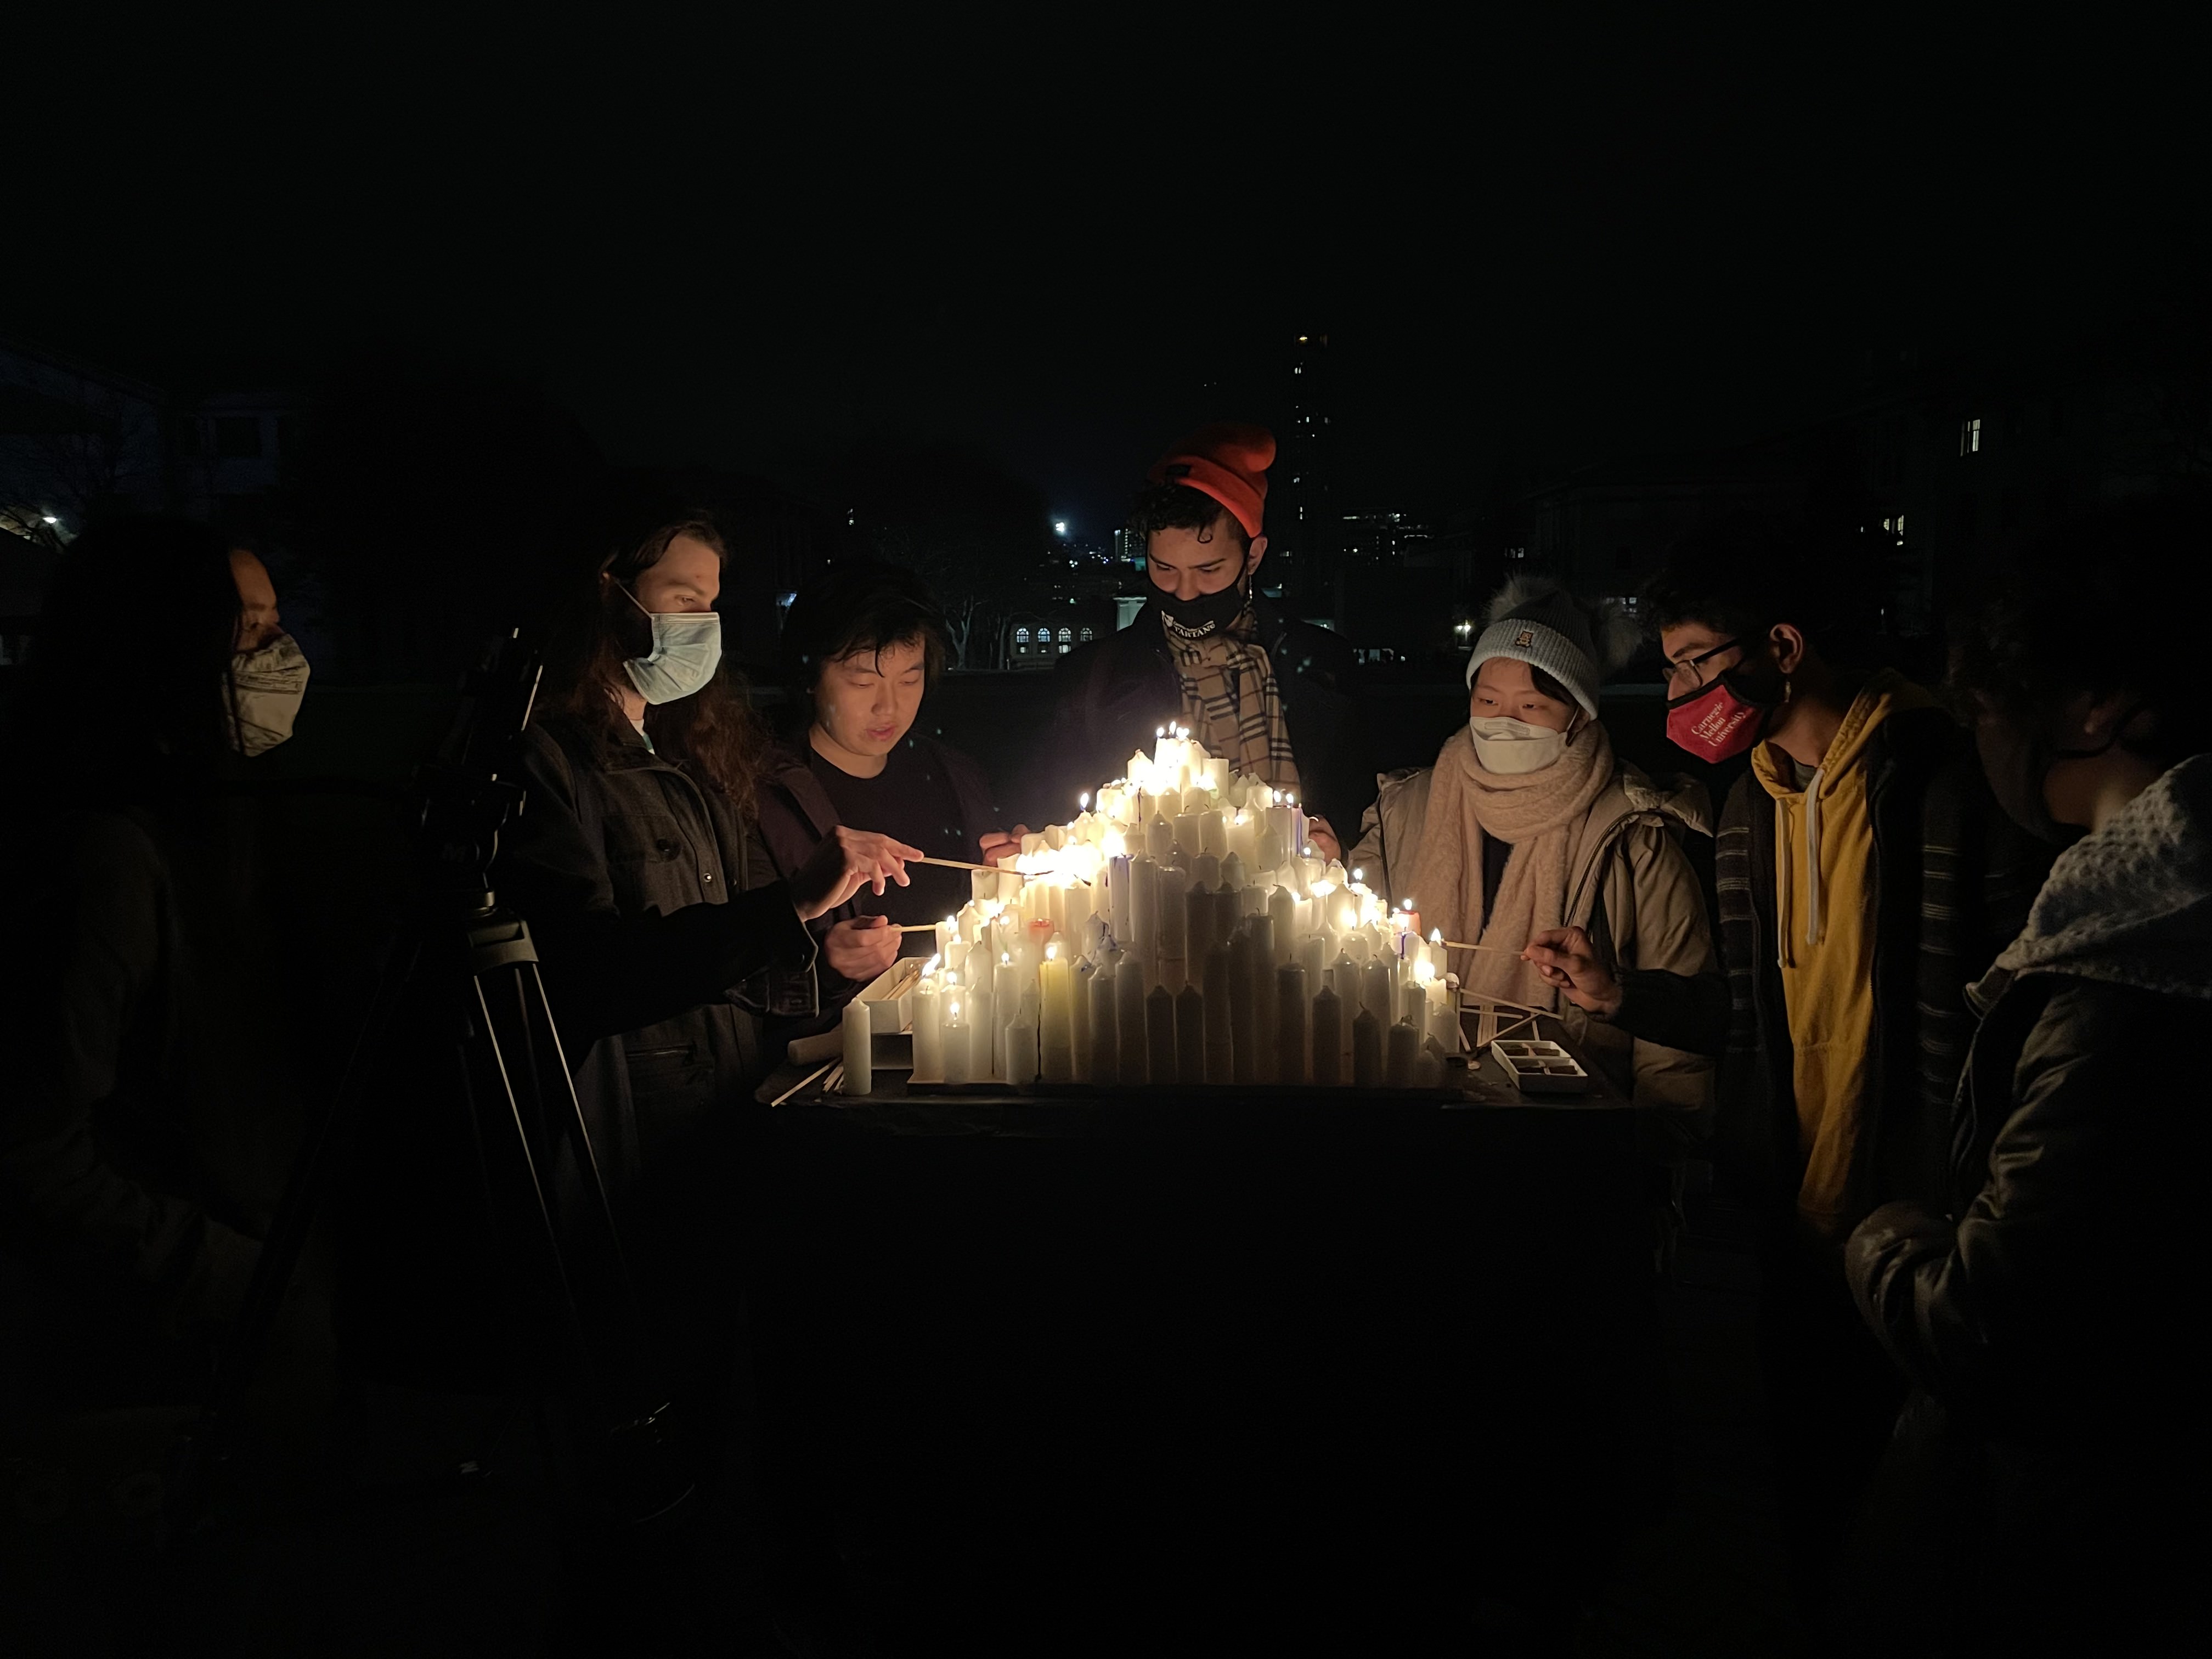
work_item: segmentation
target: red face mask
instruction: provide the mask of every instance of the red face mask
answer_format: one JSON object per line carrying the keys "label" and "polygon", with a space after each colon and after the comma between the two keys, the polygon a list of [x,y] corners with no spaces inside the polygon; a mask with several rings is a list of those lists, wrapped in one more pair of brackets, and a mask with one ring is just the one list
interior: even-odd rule
{"label": "red face mask", "polygon": [[1764,726],[1766,708],[1741,698],[1723,677],[1705,687],[1669,702],[1665,730],[1672,741],[1701,760],[1714,763],[1743,753],[1758,741]]}

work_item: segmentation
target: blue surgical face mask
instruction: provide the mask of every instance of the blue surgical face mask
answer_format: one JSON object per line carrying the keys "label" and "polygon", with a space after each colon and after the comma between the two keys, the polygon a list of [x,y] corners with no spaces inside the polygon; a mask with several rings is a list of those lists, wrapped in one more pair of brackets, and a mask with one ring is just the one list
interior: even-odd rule
{"label": "blue surgical face mask", "polygon": [[[648,655],[626,659],[623,666],[635,688],[648,704],[663,704],[695,694],[714,679],[721,655],[721,620],[716,613],[711,612],[645,613],[652,624],[653,643]],[[624,586],[622,591],[636,605],[635,597]]]}

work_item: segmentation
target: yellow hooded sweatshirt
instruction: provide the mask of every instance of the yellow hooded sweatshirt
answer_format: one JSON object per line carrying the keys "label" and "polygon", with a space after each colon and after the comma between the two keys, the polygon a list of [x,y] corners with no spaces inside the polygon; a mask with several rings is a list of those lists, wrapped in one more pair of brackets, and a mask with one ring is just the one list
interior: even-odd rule
{"label": "yellow hooded sweatshirt", "polygon": [[1932,705],[1929,695],[1889,670],[1872,676],[1856,696],[1810,780],[1801,787],[1790,757],[1766,743],[1753,750],[1753,772],[1775,803],[1777,945],[1793,1054],[1793,1079],[1803,1175],[1797,1200],[1799,1216],[1816,1234],[1838,1243],[1863,1214],[1863,1132],[1874,1084],[1869,1070],[1875,1012],[1873,977],[1876,921],[1873,830],[1865,756],[1869,737],[1893,712]]}

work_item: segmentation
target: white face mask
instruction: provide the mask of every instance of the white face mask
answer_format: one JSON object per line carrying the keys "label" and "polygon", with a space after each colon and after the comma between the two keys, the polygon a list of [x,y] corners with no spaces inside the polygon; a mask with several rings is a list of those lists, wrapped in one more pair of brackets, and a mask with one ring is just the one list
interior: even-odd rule
{"label": "white face mask", "polygon": [[[627,659],[623,666],[637,692],[650,704],[662,704],[692,695],[711,682],[717,670],[721,654],[721,619],[716,612],[647,613],[653,628],[653,646],[647,656]],[[627,588],[622,589],[634,605],[638,603]]]}
{"label": "white face mask", "polygon": [[289,739],[311,670],[295,640],[283,633],[258,650],[234,657],[231,675],[239,721],[230,734],[233,747],[250,759]]}
{"label": "white face mask", "polygon": [[1504,775],[1522,775],[1543,769],[1558,761],[1570,740],[1568,733],[1504,716],[1472,717],[1468,724],[1480,763],[1489,772]]}

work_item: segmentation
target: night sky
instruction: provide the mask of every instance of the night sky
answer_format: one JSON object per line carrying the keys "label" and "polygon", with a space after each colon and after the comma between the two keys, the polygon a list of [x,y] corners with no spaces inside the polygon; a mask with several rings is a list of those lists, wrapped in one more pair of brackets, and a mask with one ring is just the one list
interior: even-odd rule
{"label": "night sky", "polygon": [[2192,306],[2202,289],[2206,149],[2192,103],[2156,77],[2203,58],[2201,40],[2167,33],[2011,45],[1990,33],[1661,32],[1371,35],[1212,39],[1102,15],[1070,40],[1010,42],[975,22],[892,35],[855,15],[833,34],[801,40],[727,23],[709,36],[617,18],[465,36],[381,14],[350,38],[213,34],[48,40],[14,72],[15,210],[0,331],[160,378],[280,382],[364,344],[488,360],[544,384],[620,463],[706,462],[785,477],[875,425],[975,442],[1037,483],[1080,535],[1103,538],[1137,473],[1176,430],[1204,418],[1277,412],[1291,335],[1331,337],[1341,506],[1440,514],[1481,497],[1504,464],[1523,477],[1622,452],[1757,435],[1836,404],[1884,353],[2096,331],[2141,305]]}

